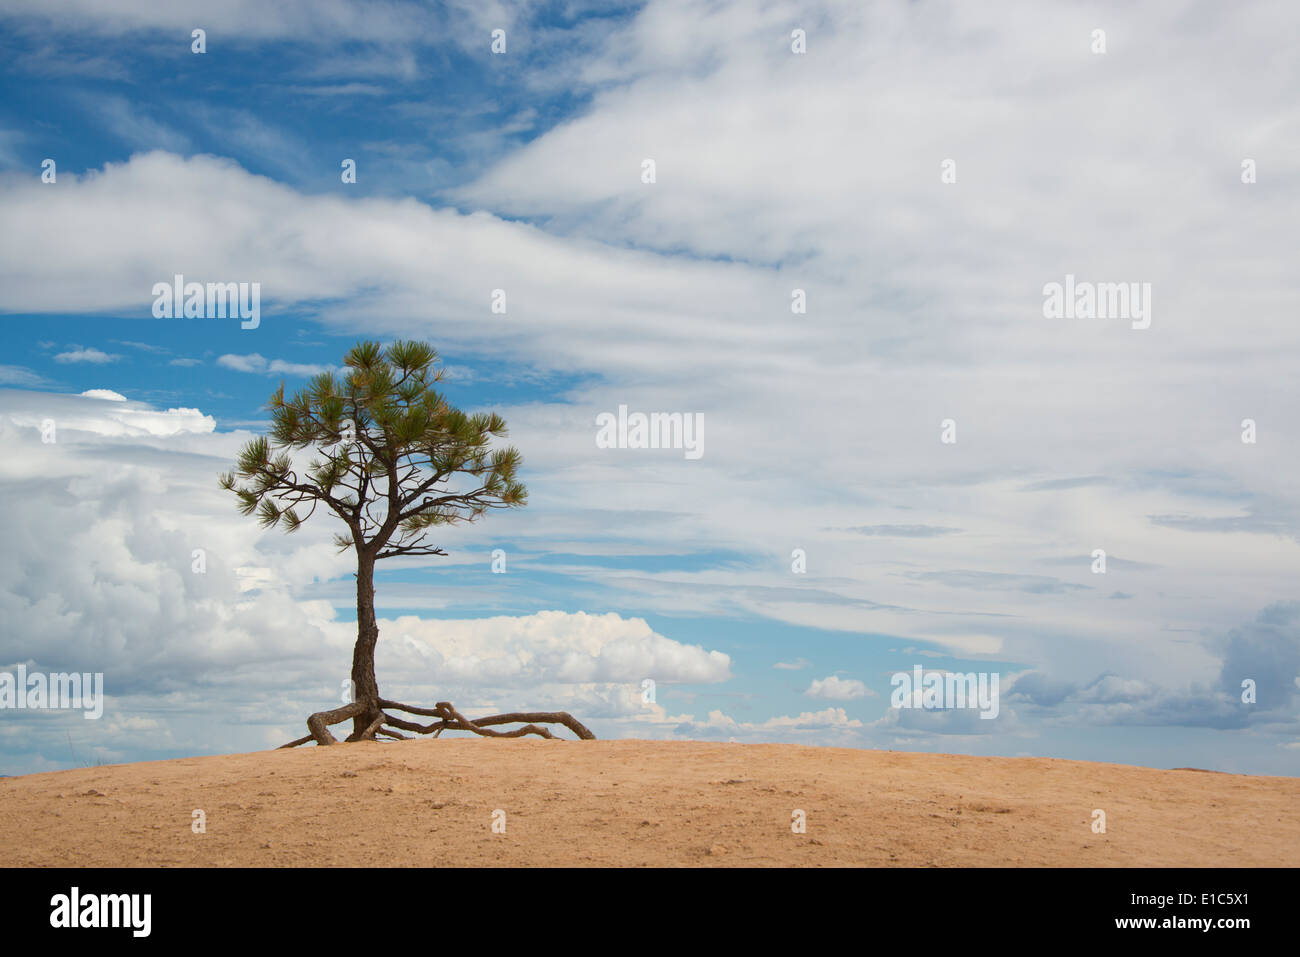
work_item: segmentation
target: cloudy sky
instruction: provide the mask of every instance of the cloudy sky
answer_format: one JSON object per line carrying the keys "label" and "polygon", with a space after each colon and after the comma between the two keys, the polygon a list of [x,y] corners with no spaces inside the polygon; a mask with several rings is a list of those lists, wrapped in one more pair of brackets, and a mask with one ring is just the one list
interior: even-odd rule
{"label": "cloudy sky", "polygon": [[[0,773],[271,747],[301,734],[306,714],[338,704],[355,632],[351,567],[323,513],[291,538],[239,516],[215,478],[265,425],[268,394],[334,365],[357,338],[423,337],[443,353],[453,402],[502,412],[523,455],[530,505],[446,534],[447,557],[390,561],[378,577],[380,688],[407,701],[451,700],[469,714],[537,707],[571,709],[601,737],[723,739],[1078,759],[1300,774],[1300,409],[1297,405],[1300,196],[1300,8],[1288,2],[1221,4],[855,2],[413,3],[0,0],[0,528],[0,670],[104,672],[105,716],[0,711]],[[179,274],[196,281],[260,282],[262,320],[154,318],[152,287]],[[914,670],[998,674],[1000,713],[891,708],[891,675]],[[618,409],[703,415],[703,452],[598,447],[596,417]],[[1045,318],[1045,285],[1149,282],[1149,328],[1125,318]]]}

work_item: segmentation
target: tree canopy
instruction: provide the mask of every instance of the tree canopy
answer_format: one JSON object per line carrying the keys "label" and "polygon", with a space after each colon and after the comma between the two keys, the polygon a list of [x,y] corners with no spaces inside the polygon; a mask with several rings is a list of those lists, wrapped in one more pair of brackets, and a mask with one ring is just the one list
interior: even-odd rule
{"label": "tree canopy", "polygon": [[[307,387],[286,399],[283,383],[270,399],[271,427],[268,435],[252,439],[240,453],[234,470],[220,477],[223,487],[236,493],[242,514],[255,515],[263,527],[282,526],[292,533],[323,504],[347,525],[347,533],[335,535],[335,545],[377,559],[403,555],[444,555],[444,550],[427,542],[431,529],[477,519],[487,510],[525,505],[528,493],[517,477],[521,457],[514,447],[491,449],[492,440],[507,435],[506,423],[497,413],[465,413],[449,404],[435,386],[445,377],[435,349],[426,343],[398,340],[385,348],[376,342],[360,342],[346,354],[342,372],[325,371],[311,379]],[[292,453],[311,448],[316,454],[299,472]]]}

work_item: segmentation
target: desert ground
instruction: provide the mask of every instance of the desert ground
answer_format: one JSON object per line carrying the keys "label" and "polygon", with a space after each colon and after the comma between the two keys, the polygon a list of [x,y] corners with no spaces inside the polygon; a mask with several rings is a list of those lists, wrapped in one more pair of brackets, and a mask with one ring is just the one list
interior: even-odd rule
{"label": "desert ground", "polygon": [[[444,739],[367,743],[98,767],[0,779],[0,865],[7,866],[747,866],[1293,866],[1300,862],[1300,778],[1261,777],[1036,758],[993,758],[764,744],[626,741]],[[1094,808],[1106,812],[1106,833],[1092,832]],[[805,813],[806,833],[791,830],[797,809]],[[194,832],[195,810],[203,811],[204,833]]]}

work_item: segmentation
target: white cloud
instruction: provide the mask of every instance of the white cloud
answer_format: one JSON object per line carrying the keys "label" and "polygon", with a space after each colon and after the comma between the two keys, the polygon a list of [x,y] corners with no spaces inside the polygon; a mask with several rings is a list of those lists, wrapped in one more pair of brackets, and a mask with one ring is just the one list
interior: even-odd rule
{"label": "white cloud", "polygon": [[746,740],[763,740],[782,739],[785,733],[826,732],[848,732],[860,730],[865,726],[859,719],[850,718],[842,707],[829,707],[818,712],[803,712],[795,716],[779,715],[760,722],[741,722],[717,709],[711,710],[704,721],[695,722],[691,719],[685,720],[683,730],[737,735]]}
{"label": "white cloud", "polygon": [[44,378],[28,368],[12,365],[0,365],[0,385],[31,386],[38,386],[44,384]]}
{"label": "white cloud", "polygon": [[269,360],[257,353],[247,355],[225,354],[217,358],[217,364],[240,372],[290,375],[297,376],[312,376],[336,368],[327,364],[313,364],[293,363],[279,359]]}
{"label": "white cloud", "polygon": [[298,376],[313,376],[337,368],[327,364],[293,363],[278,359],[272,359],[267,368],[267,372],[272,375],[279,374]]}
{"label": "white cloud", "polygon": [[770,718],[762,723],[762,727],[774,729],[785,728],[803,730],[823,729],[860,728],[864,725],[860,720],[849,718],[843,708],[829,707],[819,712],[803,712],[796,716],[781,716]]}
{"label": "white cloud", "polygon": [[96,348],[85,348],[75,347],[67,351],[59,353],[54,356],[54,361],[61,363],[81,363],[102,364],[114,362],[120,359],[120,355],[106,353]]}
{"label": "white cloud", "polygon": [[854,679],[844,679],[833,675],[823,679],[814,679],[809,687],[804,693],[807,697],[819,698],[827,700],[850,700],[867,696],[873,694],[862,681]]}
{"label": "white cloud", "polygon": [[187,433],[211,433],[215,428],[215,420],[197,409],[183,408],[156,409],[145,403],[131,401],[110,390],[94,389],[79,396],[32,392],[0,391],[0,415],[13,425],[36,429],[46,420],[53,420],[60,434],[79,432],[101,437],[162,437]]}
{"label": "white cloud", "polygon": [[679,643],[656,633],[640,618],[625,619],[613,612],[600,615],[543,611],[524,617],[502,616],[466,620],[424,619],[408,616],[381,622],[381,632],[392,637],[391,646],[405,651],[414,663],[424,663],[435,673],[453,681],[473,681],[488,678],[501,683],[530,685],[554,682],[577,684],[595,682],[622,683],[639,688],[641,680],[651,677],[657,684],[722,682],[730,678],[730,658],[722,653]]}
{"label": "white cloud", "polygon": [[242,372],[266,372],[268,361],[258,353],[247,355],[226,354],[217,358],[217,364],[221,366]]}

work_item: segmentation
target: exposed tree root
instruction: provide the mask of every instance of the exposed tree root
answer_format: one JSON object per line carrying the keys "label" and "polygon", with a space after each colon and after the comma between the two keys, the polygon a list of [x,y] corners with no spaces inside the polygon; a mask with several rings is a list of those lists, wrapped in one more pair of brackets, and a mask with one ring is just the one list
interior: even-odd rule
{"label": "exposed tree root", "polygon": [[381,711],[365,729],[359,732],[355,732],[344,739],[348,742],[363,740],[374,740],[377,733],[383,725],[387,717]]}
{"label": "exposed tree root", "polygon": [[307,719],[307,726],[312,738],[320,745],[329,745],[337,743],[337,739],[328,731],[328,726],[339,723],[360,714],[364,714],[368,709],[366,703],[362,701],[355,701],[340,708],[329,711],[315,713]]}
{"label": "exposed tree root", "polygon": [[[469,720],[448,702],[438,702],[433,709],[415,707],[381,698],[373,711],[366,702],[358,701],[333,710],[313,714],[306,720],[310,734],[283,745],[281,749],[293,748],[313,741],[321,746],[339,743],[327,727],[360,716],[375,715],[365,729],[348,736],[347,741],[375,740],[378,735],[400,740],[409,739],[401,731],[438,736],[445,730],[466,731],[483,736],[511,738],[534,734],[547,739],[558,739],[544,724],[560,724],[572,731],[581,740],[595,740],[592,732],[566,712],[513,712]],[[426,725],[394,716],[385,709],[440,719]],[[509,730],[495,730],[493,726],[518,723],[523,726]]]}

